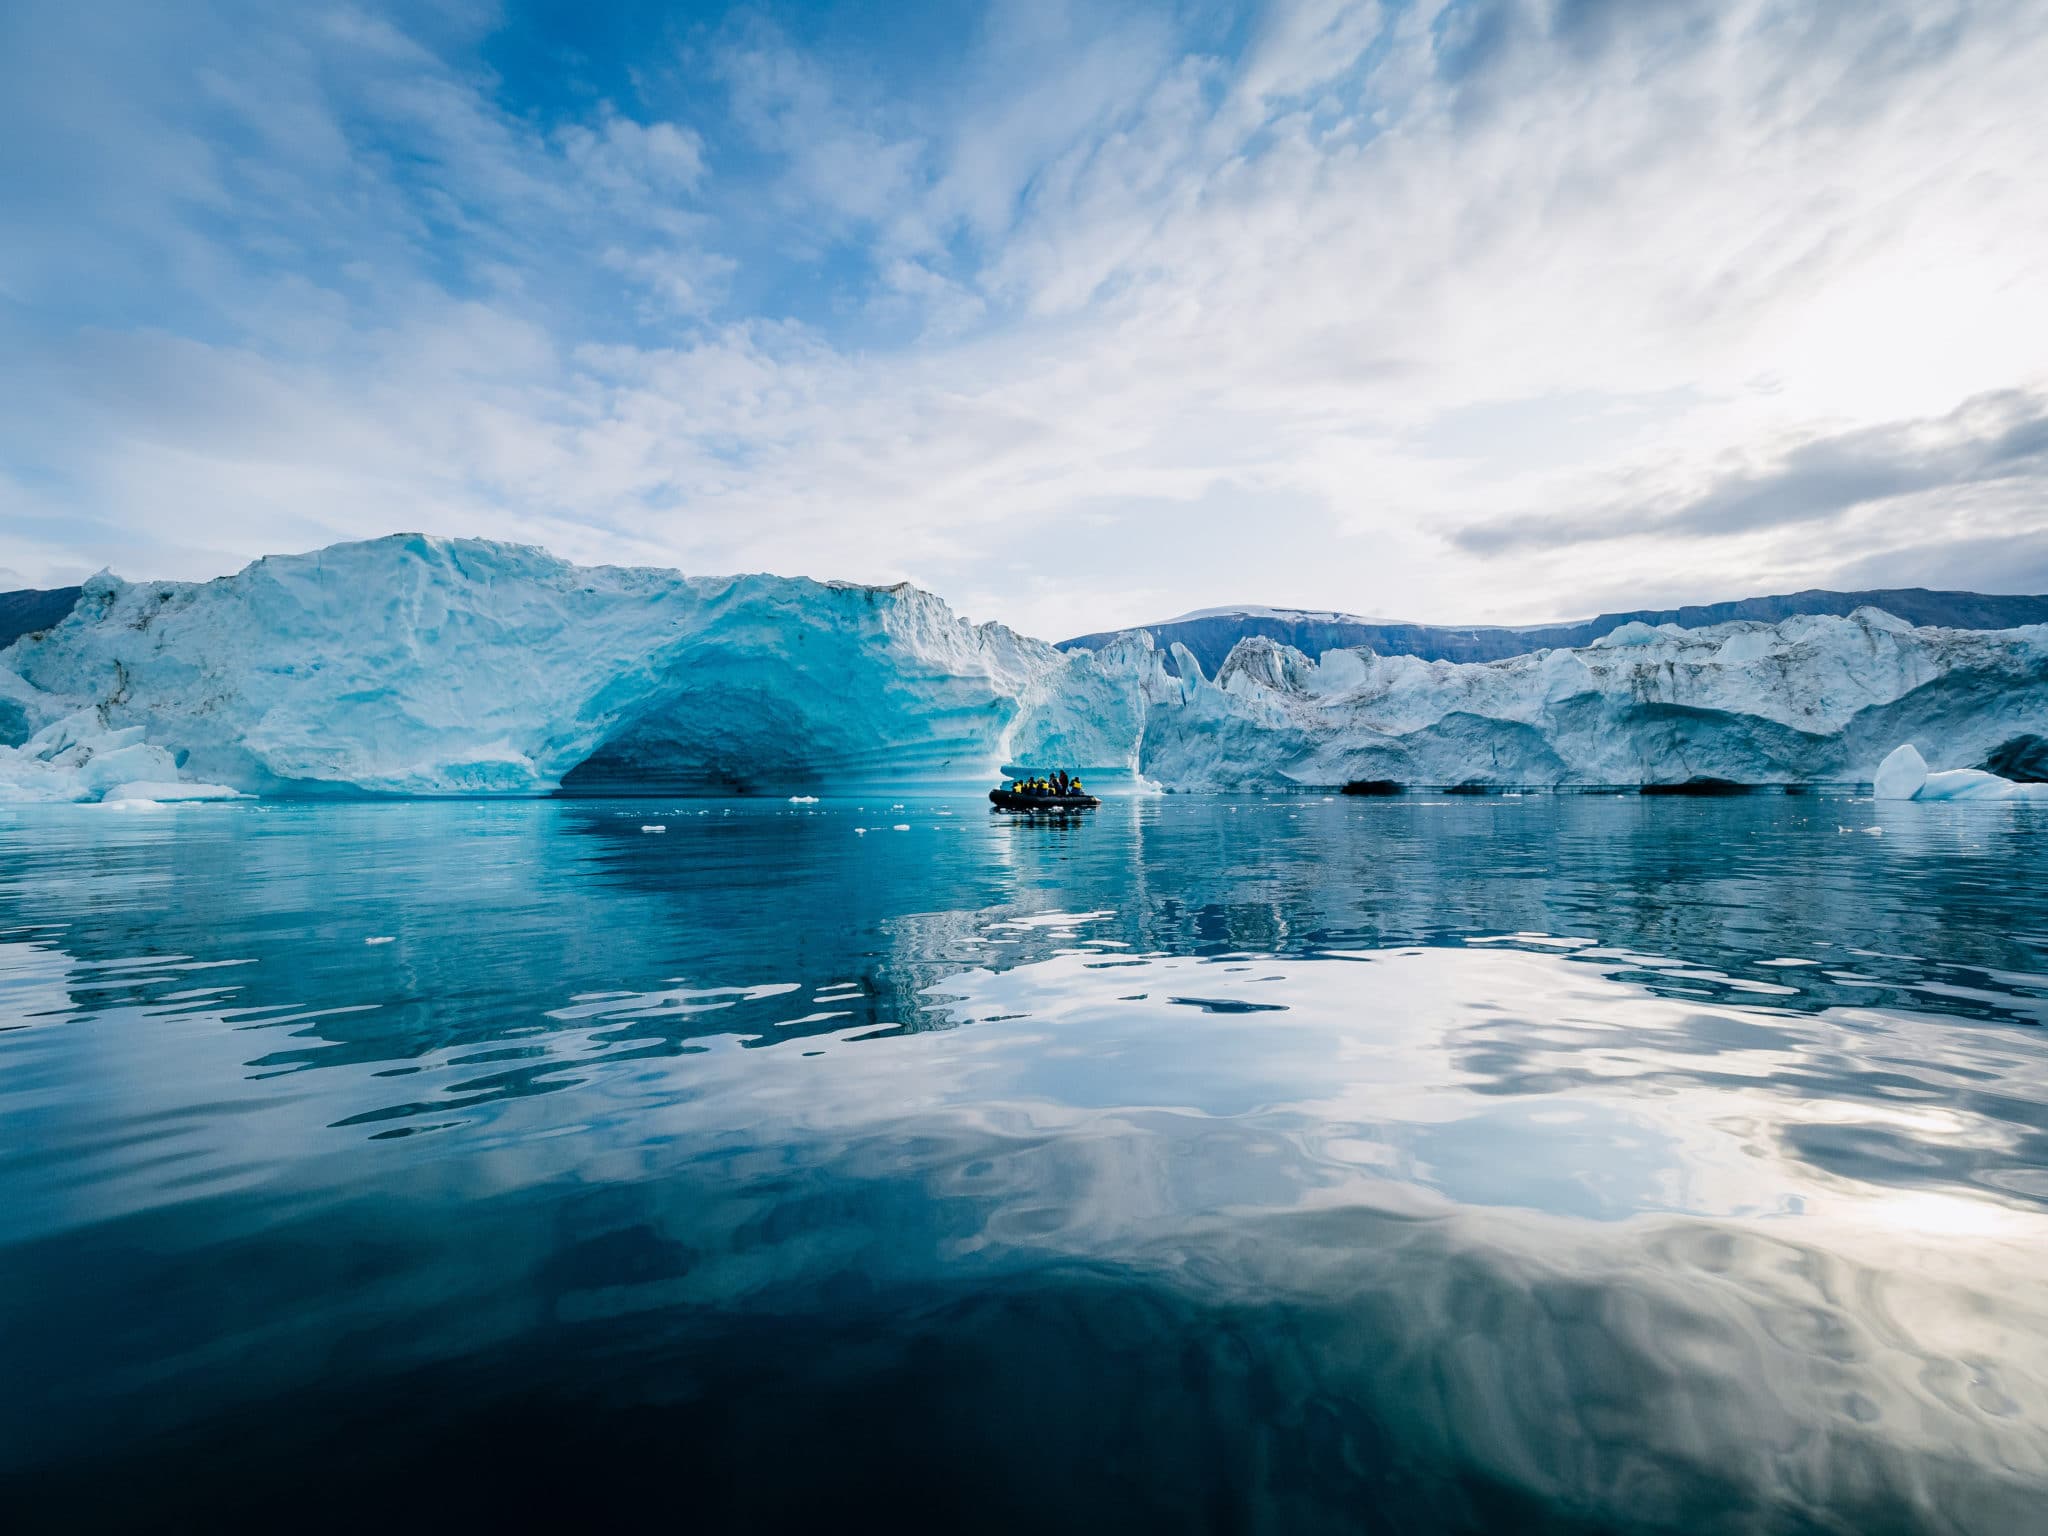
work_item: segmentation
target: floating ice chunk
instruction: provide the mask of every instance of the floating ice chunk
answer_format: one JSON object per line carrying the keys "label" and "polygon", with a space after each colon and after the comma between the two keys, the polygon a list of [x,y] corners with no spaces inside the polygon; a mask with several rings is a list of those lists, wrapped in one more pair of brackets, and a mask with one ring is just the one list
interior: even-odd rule
{"label": "floating ice chunk", "polygon": [[99,708],[77,710],[50,723],[17,748],[0,747],[0,800],[56,802],[98,801],[140,807],[166,801],[235,798],[237,792],[225,786],[180,781],[177,760],[166,749],[144,742],[141,726],[109,729]]}
{"label": "floating ice chunk", "polygon": [[1879,767],[1873,790],[1877,799],[1912,799],[1922,801],[1971,801],[2048,800],[2048,784],[2020,783],[1980,769],[1956,769],[1930,772],[1918,751],[1908,743],[1894,750]]}
{"label": "floating ice chunk", "polygon": [[1895,748],[1883,761],[1876,773],[1874,781],[1874,798],[1881,800],[1914,798],[1929,778],[1929,769],[1918,749],[1909,743]]}
{"label": "floating ice chunk", "polygon": [[660,824],[644,824],[639,828],[643,834],[661,834],[667,832],[667,826]]}
{"label": "floating ice chunk", "polygon": [[106,800],[128,799],[133,800],[146,799],[161,802],[198,802],[250,798],[231,787],[223,785],[180,781],[145,780],[121,784],[106,792]]}
{"label": "floating ice chunk", "polygon": [[1922,801],[1955,800],[1999,800],[2012,798],[2013,782],[1995,774],[1975,769],[1957,769],[1929,773],[1913,798]]}
{"label": "floating ice chunk", "polygon": [[803,804],[807,805],[819,803],[819,797],[812,795],[793,795],[788,798],[790,804]]}
{"label": "floating ice chunk", "polygon": [[380,946],[393,943],[396,936],[384,935],[366,937],[364,941],[366,946]]}
{"label": "floating ice chunk", "polygon": [[912,829],[909,824],[895,824],[891,830],[902,832],[906,832]]}

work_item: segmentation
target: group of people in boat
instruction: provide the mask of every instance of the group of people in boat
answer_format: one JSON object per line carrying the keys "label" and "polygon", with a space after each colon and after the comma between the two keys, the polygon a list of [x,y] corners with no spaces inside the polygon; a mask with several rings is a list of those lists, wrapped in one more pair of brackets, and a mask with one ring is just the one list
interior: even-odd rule
{"label": "group of people in boat", "polygon": [[1049,775],[1012,781],[1009,787],[1012,793],[1022,795],[1047,795],[1060,796],[1079,795],[1084,793],[1081,781],[1062,770]]}

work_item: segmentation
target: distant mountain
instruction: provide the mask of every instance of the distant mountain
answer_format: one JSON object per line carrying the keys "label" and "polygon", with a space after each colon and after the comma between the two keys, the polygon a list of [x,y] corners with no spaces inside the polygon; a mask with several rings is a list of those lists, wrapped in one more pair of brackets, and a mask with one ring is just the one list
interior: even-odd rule
{"label": "distant mountain", "polygon": [[1629,622],[1696,628],[1740,619],[1772,623],[1801,614],[1846,616],[1862,606],[1876,607],[1914,625],[1988,631],[2048,622],[2048,595],[2014,596],[1912,589],[1839,592],[1819,590],[1668,609],[1608,613],[1587,621],[1533,626],[1439,626],[1326,612],[1259,607],[1203,610],[1159,623],[1075,637],[1058,643],[1061,649],[1099,649],[1118,634],[1147,629],[1162,647],[1177,642],[1187,647],[1211,678],[1240,638],[1260,636],[1291,646],[1313,659],[1326,650],[1366,647],[1377,653],[1462,662],[1498,660],[1543,649],[1586,645]]}
{"label": "distant mountain", "polygon": [[0,649],[4,649],[22,635],[53,626],[70,613],[80,594],[81,588],[75,586],[48,590],[24,589],[0,593]]}

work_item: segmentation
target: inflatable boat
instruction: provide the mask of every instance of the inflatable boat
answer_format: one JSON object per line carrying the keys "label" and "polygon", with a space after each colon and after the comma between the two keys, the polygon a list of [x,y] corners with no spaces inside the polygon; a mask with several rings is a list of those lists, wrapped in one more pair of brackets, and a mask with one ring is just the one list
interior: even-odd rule
{"label": "inflatable boat", "polygon": [[1083,793],[1058,794],[1054,793],[1020,792],[999,788],[990,791],[989,799],[997,809],[1011,811],[1066,812],[1096,807],[1101,802],[1094,796]]}

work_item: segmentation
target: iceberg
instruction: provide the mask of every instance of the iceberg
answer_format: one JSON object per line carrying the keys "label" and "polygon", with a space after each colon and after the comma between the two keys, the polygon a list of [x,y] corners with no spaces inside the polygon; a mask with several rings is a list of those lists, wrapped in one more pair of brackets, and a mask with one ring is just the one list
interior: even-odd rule
{"label": "iceberg", "polygon": [[1770,624],[1742,620],[1694,629],[1631,623],[1587,646],[1463,664],[1341,648],[1315,659],[1261,636],[1239,640],[1211,680],[1183,647],[1162,654],[1142,632],[1095,653],[1076,651],[1068,685],[1018,728],[1022,755],[1054,761],[1051,745],[1085,741],[1090,729],[1120,741],[1144,775],[1179,789],[1325,788],[1359,782],[1430,786],[1679,786],[1715,780],[1737,785],[1867,781],[1879,756],[1903,739],[1940,742],[1944,769],[1967,769],[2040,734],[2048,713],[2048,625],[1989,632],[1918,628],[1868,607],[1845,617],[1806,614]]}
{"label": "iceberg", "polygon": [[1914,798],[1925,784],[1929,775],[1927,764],[1917,749],[1908,742],[1897,747],[1883,759],[1873,778],[1873,795],[1878,800],[1902,800]]}
{"label": "iceberg", "polygon": [[[664,570],[576,566],[530,546],[406,535],[263,560],[218,581],[129,583],[104,573],[88,581],[71,613],[53,628],[17,641],[0,659],[34,689],[87,709],[175,756],[191,776],[259,793],[524,794],[625,785],[688,792],[807,788],[865,782],[980,781],[998,774],[1019,711],[1061,667],[1059,652],[996,625],[968,625],[934,596],[907,585],[883,588],[772,577],[692,578]],[[121,779],[176,777],[139,766]]]}
{"label": "iceberg", "polygon": [[237,798],[239,793],[233,787],[181,780],[176,759],[164,748],[144,742],[142,726],[111,728],[98,707],[74,711],[45,726],[18,746],[0,747],[0,801],[61,803],[91,801],[160,802]]}
{"label": "iceberg", "polygon": [[1885,800],[1954,801],[1983,801],[2037,800],[2048,804],[2048,783],[2017,782],[1986,770],[1966,768],[1932,772],[1915,746],[1909,743],[1896,747],[1880,765],[1872,785],[1875,798]]}
{"label": "iceberg", "polygon": [[[1909,794],[1982,794],[1979,764],[2027,762],[2048,729],[2048,626],[1968,631],[1913,626],[1879,609],[1685,627],[1629,621],[1589,644],[1458,663],[1343,646],[1314,657],[1262,635],[1240,639],[1210,676],[1190,649],[1135,630],[1094,648],[1058,649],[995,624],[969,624],[930,592],[758,575],[711,578],[649,568],[579,567],[531,546],[404,535],[258,561],[234,575],[202,584],[91,579],[63,621],[0,651],[0,700],[19,745],[0,748],[0,797],[170,799],[169,785],[223,792],[476,795],[637,790],[808,795],[866,785],[981,783],[1021,769],[1065,765],[1096,783],[1144,789],[1334,788],[1357,781],[1470,787],[1863,781],[1898,742],[1938,743],[1940,759]],[[1904,759],[1881,777],[1891,787],[1913,777]]]}

